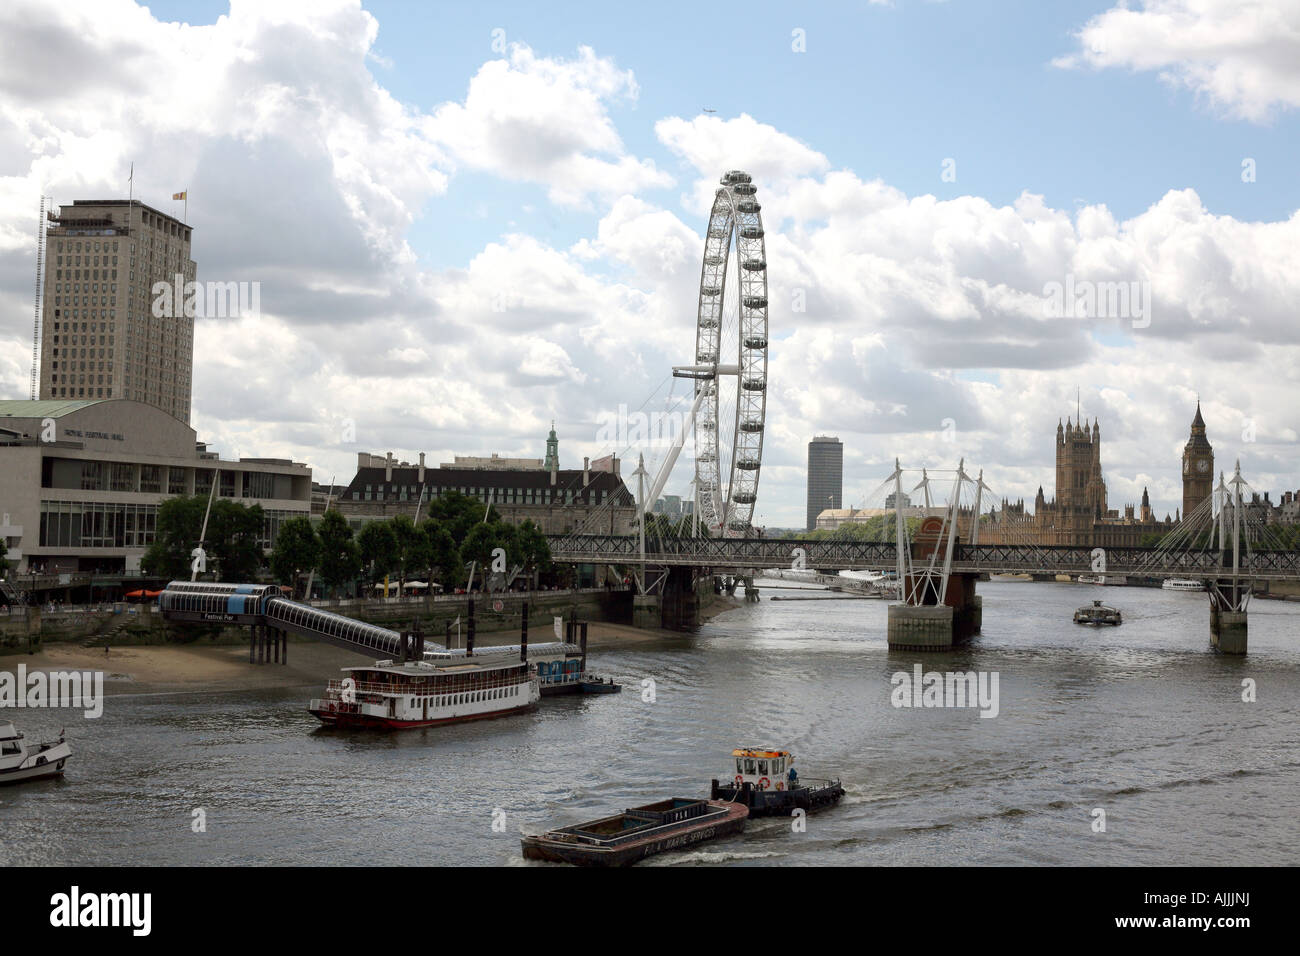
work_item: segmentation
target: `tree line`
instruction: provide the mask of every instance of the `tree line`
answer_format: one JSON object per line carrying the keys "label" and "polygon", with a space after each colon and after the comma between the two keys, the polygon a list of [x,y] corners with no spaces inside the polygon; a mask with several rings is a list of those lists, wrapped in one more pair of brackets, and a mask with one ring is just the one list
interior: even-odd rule
{"label": "tree line", "polygon": [[[259,545],[265,517],[260,506],[225,500],[213,502],[205,539],[207,574],[217,580],[252,581],[266,568],[276,582],[298,588],[305,577],[315,574],[330,594],[360,581],[371,586],[387,577],[403,588],[408,580],[436,581],[448,590],[467,586],[471,567],[476,585],[503,563],[508,575],[530,576],[551,570],[551,558],[546,536],[531,520],[514,526],[503,521],[497,510],[467,495],[452,492],[428,502],[427,514],[418,524],[406,515],[366,523],[357,534],[338,510],[327,510],[317,528],[308,516],[289,518],[281,524],[268,560]],[[199,540],[207,497],[171,498],[159,507],[155,540],[141,561],[146,574],[182,579],[190,575],[191,552]]]}

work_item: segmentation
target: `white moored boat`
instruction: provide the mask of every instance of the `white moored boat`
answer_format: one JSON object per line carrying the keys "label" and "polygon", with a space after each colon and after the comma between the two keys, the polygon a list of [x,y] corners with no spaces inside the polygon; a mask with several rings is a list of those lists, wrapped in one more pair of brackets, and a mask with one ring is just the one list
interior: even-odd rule
{"label": "white moored boat", "polygon": [[344,679],[330,681],[323,696],[311,701],[308,710],[329,727],[417,728],[503,716],[534,708],[542,695],[534,667],[522,659],[495,654],[482,657],[446,656],[412,662],[379,661],[369,666],[344,668]]}
{"label": "white moored boat", "polygon": [[1174,591],[1184,591],[1201,592],[1205,590],[1203,581],[1188,579],[1171,578],[1165,580],[1162,584],[1162,589]]}
{"label": "white moored boat", "polygon": [[39,744],[33,750],[24,743],[24,735],[18,732],[12,723],[0,721],[0,785],[60,775],[71,752],[62,735],[58,741]]}

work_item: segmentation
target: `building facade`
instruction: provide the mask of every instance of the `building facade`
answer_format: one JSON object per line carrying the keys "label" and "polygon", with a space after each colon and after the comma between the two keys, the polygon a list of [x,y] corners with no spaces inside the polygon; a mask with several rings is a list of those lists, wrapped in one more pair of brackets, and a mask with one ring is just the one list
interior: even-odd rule
{"label": "building facade", "polygon": [[196,266],[191,256],[191,226],[138,201],[116,200],[77,200],[48,215],[40,356],[40,399],[54,400],[128,399],[154,405],[187,424],[191,413],[194,317],[169,296],[167,309],[155,308],[154,285],[164,282],[169,288],[195,281]]}
{"label": "building facade", "polygon": [[269,550],[284,519],[310,514],[312,487],[310,468],[287,460],[250,458],[224,462],[205,448],[188,425],[153,405],[124,399],[0,401],[0,532],[7,538],[9,563],[19,574],[37,570],[48,572],[130,573],[138,571],[144,552],[154,541],[159,506],[170,497],[211,494],[215,481],[217,497],[262,506],[265,516],[262,546]]}
{"label": "building facade", "polygon": [[556,451],[551,468],[453,467],[426,468],[422,452],[415,463],[395,460],[391,452],[383,456],[359,453],[357,474],[334,504],[355,529],[368,522],[404,515],[414,519],[427,512],[428,502],[455,492],[490,503],[504,521],[517,525],[529,519],[545,533],[633,534],[635,527],[636,503],[616,468],[598,471],[585,462],[583,469],[560,469]]}
{"label": "building facade", "polygon": [[817,526],[817,517],[823,510],[842,509],[843,456],[843,445],[837,437],[827,436],[816,436],[808,445],[806,530],[814,530]]}
{"label": "building facade", "polygon": [[[1097,547],[1137,547],[1145,535],[1171,528],[1172,520],[1157,521],[1151,512],[1148,490],[1144,488],[1140,506],[1126,505],[1122,513],[1109,507],[1101,463],[1101,432],[1098,420],[1088,424],[1068,420],[1058,423],[1055,445],[1055,495],[1049,500],[1040,485],[1030,513],[1023,501],[1011,502],[1004,499],[1000,507],[981,525],[980,542],[991,544],[1030,544]],[[969,513],[963,526],[969,540]]]}

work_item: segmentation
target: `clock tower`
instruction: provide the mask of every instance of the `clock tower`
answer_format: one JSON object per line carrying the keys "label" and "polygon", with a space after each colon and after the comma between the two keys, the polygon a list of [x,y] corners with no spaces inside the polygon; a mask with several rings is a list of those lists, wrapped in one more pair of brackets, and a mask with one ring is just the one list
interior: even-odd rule
{"label": "clock tower", "polygon": [[1190,436],[1185,446],[1182,458],[1183,496],[1182,516],[1184,520],[1211,495],[1214,481],[1214,461],[1212,448],[1206,437],[1206,428],[1198,401],[1195,416],[1191,425]]}

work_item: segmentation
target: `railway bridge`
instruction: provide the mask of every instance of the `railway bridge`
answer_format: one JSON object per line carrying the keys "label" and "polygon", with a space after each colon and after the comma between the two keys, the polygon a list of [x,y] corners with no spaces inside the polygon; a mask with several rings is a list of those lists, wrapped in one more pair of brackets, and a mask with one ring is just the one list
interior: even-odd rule
{"label": "railway bridge", "polygon": [[[960,489],[966,481],[976,485],[973,514],[978,515],[983,479],[969,479],[960,464],[948,504],[925,517],[915,532],[909,531],[902,512],[893,512],[894,540],[872,541],[746,537],[668,537],[649,535],[567,534],[549,538],[554,562],[615,565],[629,568],[637,582],[639,623],[651,623],[657,610],[669,622],[679,621],[682,602],[690,603],[699,579],[717,574],[745,576],[764,569],[869,570],[891,572],[901,584],[899,603],[890,606],[888,636],[891,647],[940,651],[981,630],[983,604],[975,592],[976,581],[985,574],[1082,575],[1201,581],[1209,597],[1211,645],[1228,654],[1247,652],[1247,609],[1253,581],[1300,581],[1300,550],[1260,547],[1261,537],[1251,535],[1242,498],[1243,481],[1239,464],[1231,481],[1224,480],[1201,509],[1187,516],[1155,546],[1111,548],[978,543],[979,521],[969,522],[972,541],[961,541],[958,532]],[[899,466],[887,483],[903,501]]]}

